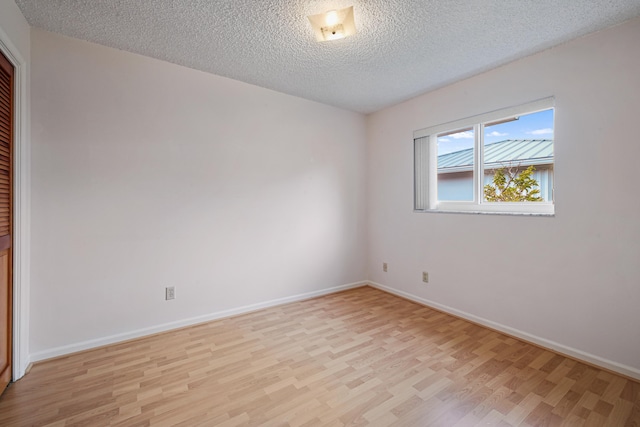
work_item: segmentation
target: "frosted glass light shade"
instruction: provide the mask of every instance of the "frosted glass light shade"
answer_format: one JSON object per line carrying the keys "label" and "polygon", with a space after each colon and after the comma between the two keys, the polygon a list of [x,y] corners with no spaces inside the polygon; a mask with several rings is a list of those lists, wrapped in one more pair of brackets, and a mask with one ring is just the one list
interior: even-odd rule
{"label": "frosted glass light shade", "polygon": [[313,28],[317,41],[325,41],[339,39],[355,34],[356,31],[354,17],[353,6],[342,9],[329,11],[325,13],[309,16],[307,16]]}

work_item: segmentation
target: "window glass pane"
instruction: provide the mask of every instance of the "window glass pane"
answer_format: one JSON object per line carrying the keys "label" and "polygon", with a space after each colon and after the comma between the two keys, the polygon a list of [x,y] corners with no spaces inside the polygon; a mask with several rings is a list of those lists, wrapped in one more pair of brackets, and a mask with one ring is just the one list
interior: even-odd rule
{"label": "window glass pane", "polygon": [[504,119],[484,124],[484,200],[491,202],[553,202],[553,166],[554,160],[553,141],[553,109]]}
{"label": "window glass pane", "polygon": [[439,134],[437,141],[437,158],[438,170],[437,181],[438,201],[474,201],[473,183],[474,161],[474,133],[473,128],[467,128]]}

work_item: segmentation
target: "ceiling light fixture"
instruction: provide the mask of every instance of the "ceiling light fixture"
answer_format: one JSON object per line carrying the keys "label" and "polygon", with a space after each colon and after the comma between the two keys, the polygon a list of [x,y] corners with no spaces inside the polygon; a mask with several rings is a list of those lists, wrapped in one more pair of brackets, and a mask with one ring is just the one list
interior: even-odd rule
{"label": "ceiling light fixture", "polygon": [[317,41],[323,41],[340,39],[355,34],[356,31],[354,19],[353,7],[349,7],[343,9],[330,11],[325,13],[309,16],[307,16],[314,30]]}

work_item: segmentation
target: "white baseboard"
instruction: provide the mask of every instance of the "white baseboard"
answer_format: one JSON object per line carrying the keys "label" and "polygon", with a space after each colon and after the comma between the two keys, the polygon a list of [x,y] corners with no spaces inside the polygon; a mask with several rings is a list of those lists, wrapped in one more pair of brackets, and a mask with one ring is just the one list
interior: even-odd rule
{"label": "white baseboard", "polygon": [[619,373],[628,377],[640,380],[640,369],[625,365],[584,352],[547,339],[546,339],[479,317],[427,299],[374,282],[367,281],[370,286],[381,290],[407,299],[418,303],[456,316],[523,340],[540,346],[584,362],[612,371]]}
{"label": "white baseboard", "polygon": [[625,365],[578,350],[553,341],[542,338],[453,308],[430,300],[371,281],[361,281],[307,293],[277,299],[227,310],[216,312],[146,328],[58,347],[31,354],[28,359],[29,363],[43,360],[103,346],[180,328],[271,307],[330,294],[367,285],[381,290],[436,309],[524,340],[574,358],[635,379],[640,380],[640,369]]}
{"label": "white baseboard", "polygon": [[246,313],[262,309],[330,294],[367,285],[370,282],[362,281],[292,296],[272,300],[194,317],[150,327],[90,340],[53,348],[30,354],[30,361],[35,362],[103,346],[146,336],[219,319]]}

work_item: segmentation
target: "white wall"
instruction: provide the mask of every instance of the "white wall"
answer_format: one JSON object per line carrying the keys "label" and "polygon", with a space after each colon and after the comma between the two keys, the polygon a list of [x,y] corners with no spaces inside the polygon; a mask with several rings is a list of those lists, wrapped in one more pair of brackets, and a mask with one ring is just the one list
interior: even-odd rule
{"label": "white wall", "polygon": [[[311,293],[363,280],[366,276],[365,227],[362,221],[365,215],[365,120],[364,116],[183,67],[33,29],[32,38],[33,203],[32,312],[31,349],[36,360],[149,331],[157,327],[276,299]],[[176,301],[164,301],[164,286],[176,286]]]}
{"label": "white wall", "polygon": [[28,61],[30,49],[30,28],[26,20],[13,0],[0,0],[0,28],[7,36],[15,47],[20,53],[23,58]]}
{"label": "white wall", "polygon": [[[518,332],[566,351],[640,378],[640,199],[637,182],[640,147],[637,125],[640,108],[640,18],[621,25],[546,51],[376,113],[368,117],[368,260],[370,280],[400,292],[450,308],[456,312]],[[551,218],[511,216],[423,213],[413,213],[413,186],[412,131],[419,129],[550,96],[556,96],[555,171],[556,216]],[[430,271],[430,284],[425,286],[421,281],[421,271]],[[389,273],[382,273],[382,262],[389,262]],[[528,256],[527,266],[521,263],[523,252]]]}

